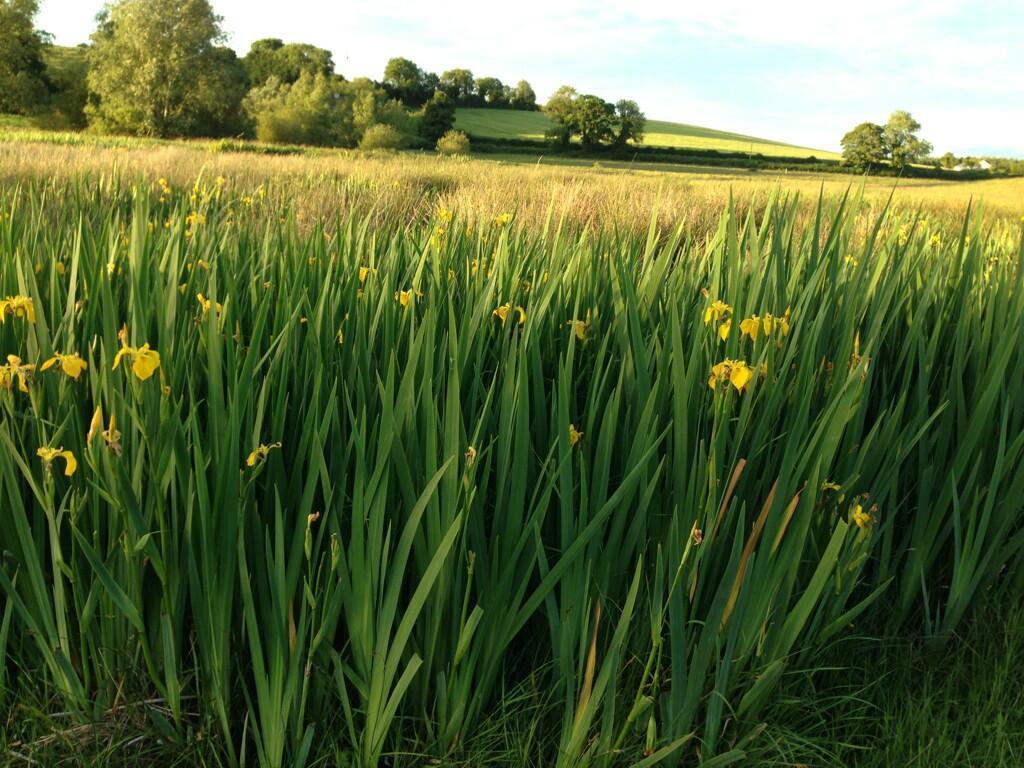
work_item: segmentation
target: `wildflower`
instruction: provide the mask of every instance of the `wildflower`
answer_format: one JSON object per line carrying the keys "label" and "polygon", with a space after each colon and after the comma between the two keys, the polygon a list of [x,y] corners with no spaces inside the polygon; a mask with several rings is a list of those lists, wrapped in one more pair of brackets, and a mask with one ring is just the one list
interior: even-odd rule
{"label": "wildflower", "polygon": [[494,220],[496,225],[501,226],[506,226],[511,220],[513,216],[509,213],[504,213],[494,218]]}
{"label": "wildflower", "polygon": [[715,300],[706,309],[704,315],[704,321],[705,325],[710,325],[712,321],[719,323],[718,334],[722,341],[727,340],[731,330],[731,320],[729,317],[732,311],[732,307],[720,300]]}
{"label": "wildflower", "polygon": [[7,355],[7,365],[0,366],[0,389],[11,390],[17,381],[19,392],[29,393],[28,384],[32,378],[35,366],[31,364],[24,364],[19,356]]}
{"label": "wildflower", "polygon": [[344,329],[339,329],[337,336],[338,344],[343,346],[344,342]]}
{"label": "wildflower", "polygon": [[859,266],[859,260],[851,254],[846,256],[844,260],[845,264],[853,268]]}
{"label": "wildflower", "polygon": [[468,468],[473,466],[477,457],[477,451],[474,446],[470,445],[467,449],[465,453],[466,466]]}
{"label": "wildflower", "polygon": [[732,312],[732,307],[720,300],[714,300],[707,308],[704,315],[704,321],[705,325],[709,325],[713,321],[717,321],[721,318],[723,318]]}
{"label": "wildflower", "polygon": [[741,336],[748,335],[752,338],[751,339],[756,341],[761,328],[761,320],[756,314],[740,322]]}
{"label": "wildflower", "polygon": [[569,438],[570,446],[574,446],[578,444],[583,437],[583,433],[577,430],[573,424],[569,424]]}
{"label": "wildflower", "polygon": [[702,544],[703,540],[703,531],[697,527],[695,523],[691,531],[691,540],[694,546],[698,546]]}
{"label": "wildflower", "polygon": [[246,465],[251,468],[256,466],[256,464],[266,459],[270,451],[274,449],[280,449],[282,445],[279,441],[268,445],[261,444],[249,454],[246,460]]}
{"label": "wildflower", "polygon": [[4,323],[8,315],[18,318],[23,318],[31,323],[35,323],[35,312],[33,300],[30,297],[17,295],[0,300],[0,323]]}
{"label": "wildflower", "polygon": [[822,483],[821,489],[823,492],[830,491],[839,491],[842,487],[838,484],[830,481],[826,481]]}
{"label": "wildflower", "polygon": [[64,459],[65,463],[65,476],[70,477],[75,474],[77,467],[77,461],[74,455],[71,451],[65,451],[62,447],[54,448],[48,448],[44,447],[37,450],[37,456],[42,459],[45,469],[50,470],[53,462],[58,458]]}
{"label": "wildflower", "polygon": [[398,301],[403,308],[408,306],[413,296],[413,289],[408,290],[400,290],[395,292],[395,300]]}
{"label": "wildflower", "polygon": [[116,455],[120,456],[121,452],[121,446],[120,444],[121,434],[116,427],[116,416],[112,413],[106,430],[102,431],[101,436],[105,443]]}
{"label": "wildflower", "polygon": [[[853,507],[851,511],[850,517],[853,523],[863,530],[868,530],[875,524],[875,519],[871,512],[865,512],[861,503],[856,503]],[[872,506],[872,511],[876,508]]]}
{"label": "wildflower", "polygon": [[572,327],[577,339],[581,342],[585,340],[590,328],[590,323],[580,320],[572,320],[566,323]]}
{"label": "wildflower", "polygon": [[941,246],[942,241],[941,234],[936,233],[931,236],[929,241],[929,245],[934,248]]}
{"label": "wildflower", "polygon": [[442,207],[438,209],[438,218],[442,221],[446,223],[450,223],[453,218],[453,212],[446,208]]}
{"label": "wildflower", "polygon": [[98,435],[102,431],[103,425],[103,414],[101,406],[97,406],[92,417],[86,439],[86,445],[90,447],[97,434]]}
{"label": "wildflower", "polygon": [[199,304],[202,309],[204,315],[214,308],[218,315],[223,312],[223,307],[221,303],[216,303],[211,300],[206,298],[202,293],[197,293],[196,297]]}
{"label": "wildflower", "polygon": [[[492,315],[499,318],[502,322],[504,324],[512,308],[509,302],[498,307],[493,311]],[[521,306],[516,306],[515,310],[518,315],[518,324],[522,326],[525,322],[526,316],[525,310]]]}
{"label": "wildflower", "polygon": [[197,226],[205,224],[206,220],[206,216],[201,213],[193,211],[186,218],[186,222],[189,227],[194,228]]}
{"label": "wildflower", "polygon": [[755,371],[743,361],[727,359],[714,365],[712,369],[708,384],[711,389],[716,390],[718,384],[728,382],[732,384],[738,392],[744,391],[752,379]]}
{"label": "wildflower", "polygon": [[61,261],[57,261],[54,265],[54,268],[58,275],[64,276],[66,269],[65,264]]}
{"label": "wildflower", "polygon": [[360,284],[364,283],[368,277],[372,275],[376,275],[377,269],[366,266],[361,266],[359,269],[359,273],[358,275]]}
{"label": "wildflower", "polygon": [[160,367],[161,362],[159,353],[151,349],[148,343],[139,348],[135,348],[125,345],[116,353],[112,370],[117,370],[123,357],[127,357],[130,359],[133,373],[142,381],[149,379]]}
{"label": "wildflower", "polygon": [[66,375],[77,381],[83,371],[87,369],[88,365],[77,353],[65,355],[57,353],[39,367],[41,371],[47,371],[55,365],[59,363],[61,368]]}

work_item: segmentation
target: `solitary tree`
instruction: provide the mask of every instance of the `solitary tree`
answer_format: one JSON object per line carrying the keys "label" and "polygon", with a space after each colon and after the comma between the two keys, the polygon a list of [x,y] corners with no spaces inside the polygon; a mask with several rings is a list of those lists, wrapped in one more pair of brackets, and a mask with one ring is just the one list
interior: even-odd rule
{"label": "solitary tree", "polygon": [[939,163],[942,168],[949,170],[953,169],[958,163],[957,157],[951,152],[947,152],[939,158]]}
{"label": "solitary tree", "polygon": [[921,139],[916,135],[922,126],[907,111],[899,110],[891,115],[883,130],[883,139],[888,149],[892,163],[895,167],[900,168],[919,161],[926,157],[932,150],[932,145],[928,142]]}
{"label": "solitary tree", "polygon": [[443,91],[436,91],[432,97],[424,106],[420,126],[420,135],[433,144],[454,127],[455,117],[455,104]]}
{"label": "solitary tree", "polygon": [[869,170],[872,166],[880,164],[884,160],[886,153],[886,148],[883,136],[883,127],[868,121],[860,124],[846,134],[841,140],[843,163],[861,170]]}
{"label": "solitary tree", "polygon": [[217,51],[216,44],[223,38],[219,20],[207,0],[121,0],[103,11],[99,17],[99,27],[92,37],[88,86],[95,100],[86,108],[90,121],[108,130],[158,136],[194,134],[209,116],[237,109],[239,104],[228,103],[222,90],[225,56]]}
{"label": "solitary tree", "polygon": [[646,125],[646,118],[635,101],[623,99],[617,102],[615,106],[618,128],[614,143],[620,146],[625,146],[630,140],[638,144],[642,142]]}
{"label": "solitary tree", "polygon": [[49,88],[43,56],[43,38],[34,28],[33,20],[38,10],[38,0],[0,0],[0,112],[25,114],[47,104]]}
{"label": "solitary tree", "polygon": [[513,109],[524,110],[537,110],[536,96],[535,92],[529,83],[524,80],[520,80],[512,91],[509,103]]}

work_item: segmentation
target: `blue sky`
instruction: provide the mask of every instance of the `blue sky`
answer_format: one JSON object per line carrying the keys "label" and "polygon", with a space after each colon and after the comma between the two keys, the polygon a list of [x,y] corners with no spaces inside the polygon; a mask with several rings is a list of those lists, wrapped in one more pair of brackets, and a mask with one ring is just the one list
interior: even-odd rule
{"label": "blue sky", "polygon": [[[332,50],[339,71],[344,75],[380,77],[387,58],[402,54],[432,72],[460,66],[510,82],[527,78],[543,100],[563,82],[612,100],[625,97],[637,100],[649,118],[679,121],[834,150],[844,132],[863,120],[883,122],[894,109],[908,109],[923,125],[922,136],[934,143],[937,153],[1024,155],[1024,0],[855,0],[850,4],[826,0],[735,0],[626,3],[597,0],[522,0],[502,4],[463,0],[412,3],[389,0],[362,2],[211,0],[232,46],[242,55],[253,40],[267,36],[312,43]],[[63,45],[87,41],[100,0],[43,0],[37,23]]]}

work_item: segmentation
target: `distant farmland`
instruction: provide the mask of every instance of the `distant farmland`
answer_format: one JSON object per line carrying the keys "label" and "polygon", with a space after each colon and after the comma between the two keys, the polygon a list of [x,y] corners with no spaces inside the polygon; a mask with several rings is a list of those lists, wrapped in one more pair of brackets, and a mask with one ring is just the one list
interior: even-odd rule
{"label": "distant farmland", "polygon": [[[709,149],[727,152],[743,152],[782,157],[816,157],[820,159],[840,159],[840,154],[830,151],[810,148],[698,126],[665,121],[649,120],[643,144],[647,146],[674,147],[696,149]],[[475,136],[502,139],[543,140],[545,131],[553,125],[544,113],[513,110],[459,108],[456,115],[456,128]]]}

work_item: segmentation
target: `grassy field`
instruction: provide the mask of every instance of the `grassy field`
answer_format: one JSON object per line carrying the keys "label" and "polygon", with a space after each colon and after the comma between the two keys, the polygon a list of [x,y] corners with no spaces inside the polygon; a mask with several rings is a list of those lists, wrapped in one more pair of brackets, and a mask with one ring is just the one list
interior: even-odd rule
{"label": "grassy field", "polygon": [[1018,764],[1021,600],[1024,590],[1024,247],[1021,181],[850,187],[848,179],[743,177],[318,151],[275,156],[227,151],[217,143],[42,141],[10,129],[0,133],[0,714],[0,754],[14,764],[187,766],[633,766]]}
{"label": "grassy field", "polygon": [[[831,151],[801,147],[780,142],[692,125],[656,120],[648,120],[643,146],[709,149],[730,152],[755,153],[770,156],[795,157],[816,157],[820,159],[840,159],[840,154]],[[545,132],[552,124],[549,118],[541,112],[476,108],[459,108],[456,113],[456,128],[476,136],[497,138],[543,140]]]}

